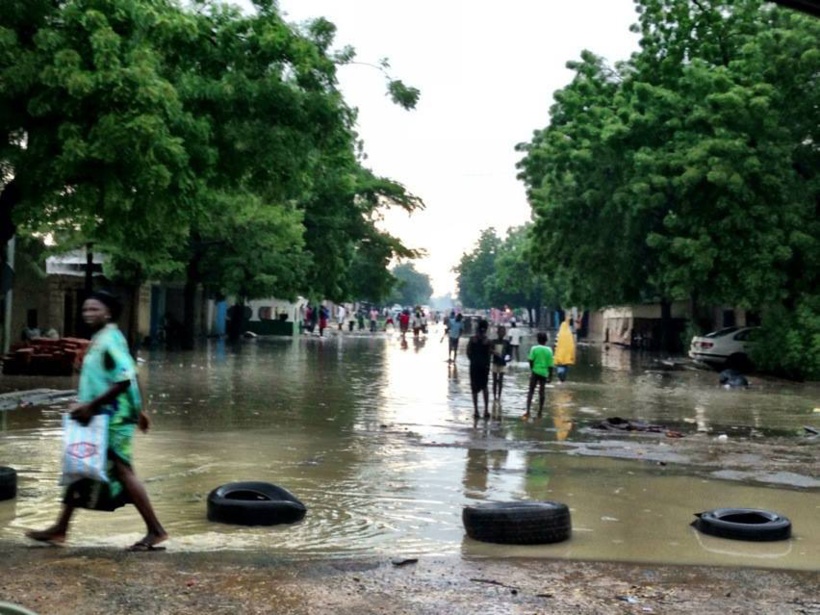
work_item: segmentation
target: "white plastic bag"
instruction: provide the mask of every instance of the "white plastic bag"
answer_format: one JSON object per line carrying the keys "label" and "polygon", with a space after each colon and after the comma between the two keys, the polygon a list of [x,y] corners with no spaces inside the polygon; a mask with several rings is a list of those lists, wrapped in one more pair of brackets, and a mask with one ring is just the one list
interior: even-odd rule
{"label": "white plastic bag", "polygon": [[68,485],[85,478],[108,483],[106,471],[109,416],[105,414],[94,415],[88,425],[84,426],[76,420],[72,419],[69,413],[63,413],[63,469],[60,485]]}

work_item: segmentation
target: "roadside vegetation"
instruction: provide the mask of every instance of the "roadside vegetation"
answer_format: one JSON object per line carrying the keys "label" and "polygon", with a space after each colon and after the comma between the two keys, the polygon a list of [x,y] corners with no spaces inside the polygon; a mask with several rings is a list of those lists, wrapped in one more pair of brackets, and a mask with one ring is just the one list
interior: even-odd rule
{"label": "roadside vegetation", "polygon": [[[335,25],[321,18],[298,26],[286,23],[273,0],[256,0],[250,15],[217,0],[184,3],[173,0],[6,0],[0,13],[0,238],[4,245],[14,234],[50,236],[61,250],[90,246],[109,257],[107,274],[128,287],[150,280],[184,281],[187,317],[193,313],[194,290],[201,288],[212,297],[232,296],[242,300],[271,296],[293,299],[296,295],[340,301],[356,297],[386,297],[395,282],[387,267],[396,259],[416,257],[416,252],[376,226],[384,208],[397,207],[412,213],[424,204],[396,180],[377,176],[364,165],[364,148],[355,131],[356,110],[347,104],[337,86],[337,67],[355,61],[353,47],[334,48]],[[420,92],[389,76],[387,61],[382,61],[373,76],[386,79],[386,91],[395,103],[412,110]],[[193,342],[193,328],[188,328],[187,343]]]}
{"label": "roadside vegetation", "polygon": [[641,49],[627,60],[611,65],[589,50],[567,65],[575,73],[571,83],[555,93],[549,124],[536,130],[531,141],[520,144],[519,178],[525,183],[533,211],[533,224],[499,239],[492,228],[483,233],[474,252],[464,256],[457,269],[463,302],[478,305],[582,305],[590,309],[622,304],[656,302],[669,323],[671,302],[689,300],[697,328],[700,311],[714,305],[741,308],[759,313],[764,327],[753,358],[760,369],[799,378],[820,379],[820,221],[818,214],[820,187],[817,109],[820,104],[820,50],[820,20],[759,0],[740,1],[636,0]]}

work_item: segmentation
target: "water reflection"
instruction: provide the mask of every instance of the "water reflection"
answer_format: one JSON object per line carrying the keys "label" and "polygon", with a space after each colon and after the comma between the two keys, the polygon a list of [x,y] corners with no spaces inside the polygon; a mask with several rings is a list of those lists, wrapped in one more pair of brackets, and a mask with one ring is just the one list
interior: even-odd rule
{"label": "water reflection", "polygon": [[[447,345],[438,342],[442,331],[433,329],[427,338],[401,340],[397,333],[258,340],[235,347],[214,340],[200,353],[148,353],[142,368],[156,430],[136,440],[137,471],[145,480],[159,515],[173,537],[169,548],[189,550],[257,549],[311,557],[380,553],[393,554],[447,553],[461,550],[464,554],[720,564],[765,561],[765,565],[817,569],[820,538],[812,533],[820,507],[818,488],[761,487],[701,474],[695,469],[649,462],[658,449],[668,455],[673,443],[637,440],[626,445],[637,461],[590,456],[581,444],[602,439],[590,426],[611,415],[662,424],[690,433],[742,433],[732,427],[749,425],[761,433],[785,435],[799,430],[816,403],[816,389],[758,382],[746,391],[726,391],[717,387],[717,375],[686,371],[661,374],[648,370],[650,359],[611,349],[579,348],[579,360],[567,383],[548,389],[543,419],[522,422],[528,379],[527,363],[513,365],[505,378],[504,402],[493,407],[493,419],[473,421],[467,361],[462,348],[456,363],[447,363]],[[0,460],[18,470],[20,486],[16,502],[0,502],[0,540],[22,542],[22,529],[48,525],[57,514],[61,408],[60,404],[3,412]],[[478,543],[465,538],[460,512],[466,503],[523,499],[565,501],[572,509],[573,537],[565,544],[522,548]],[[204,518],[207,493],[218,485],[239,480],[264,480],[285,486],[309,507],[304,521],[291,527],[249,528],[211,524]],[[689,524],[695,512],[727,505],[774,509],[793,519],[795,539],[786,544],[743,546],[696,534]],[[141,537],[142,522],[132,508],[112,514],[81,512],[72,531],[71,544],[121,546]],[[73,388],[69,378],[42,382],[4,379],[4,386]]]}

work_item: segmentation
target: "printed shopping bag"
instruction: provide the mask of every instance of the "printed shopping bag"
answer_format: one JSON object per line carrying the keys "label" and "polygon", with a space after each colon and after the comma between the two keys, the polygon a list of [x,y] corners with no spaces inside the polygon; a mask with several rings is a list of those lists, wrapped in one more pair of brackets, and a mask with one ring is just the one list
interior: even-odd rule
{"label": "printed shopping bag", "polygon": [[98,414],[92,417],[91,421],[85,426],[70,417],[70,413],[63,413],[63,438],[64,442],[63,469],[60,485],[68,485],[85,478],[108,483],[106,471],[109,415],[103,414]]}

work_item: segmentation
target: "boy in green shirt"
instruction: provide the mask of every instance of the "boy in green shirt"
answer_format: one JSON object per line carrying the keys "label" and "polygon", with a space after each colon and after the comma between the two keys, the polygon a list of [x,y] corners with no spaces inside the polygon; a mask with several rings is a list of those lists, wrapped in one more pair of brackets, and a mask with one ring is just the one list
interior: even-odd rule
{"label": "boy in green shirt", "polygon": [[546,345],[547,341],[547,336],[545,332],[539,332],[537,335],[537,344],[531,348],[528,358],[531,370],[527,400],[526,411],[523,417],[525,419],[529,418],[532,401],[536,385],[539,387],[539,404],[538,417],[542,416],[545,398],[545,384],[551,382],[554,361],[552,351],[550,347]]}

